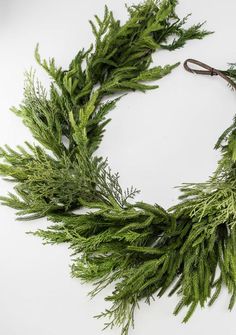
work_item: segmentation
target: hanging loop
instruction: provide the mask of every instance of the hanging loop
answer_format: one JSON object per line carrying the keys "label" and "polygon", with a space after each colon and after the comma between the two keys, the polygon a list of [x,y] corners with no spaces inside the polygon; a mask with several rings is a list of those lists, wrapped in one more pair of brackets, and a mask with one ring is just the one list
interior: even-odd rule
{"label": "hanging loop", "polygon": [[[232,88],[236,90],[236,85],[234,81],[229,77],[229,72],[216,69],[204,63],[194,59],[187,59],[184,63],[184,65],[183,65],[186,71],[197,74],[204,75],[217,76],[217,75],[224,79],[224,80],[228,82],[228,83]],[[196,65],[199,67],[203,68],[205,70],[193,68],[189,66],[189,63]]]}

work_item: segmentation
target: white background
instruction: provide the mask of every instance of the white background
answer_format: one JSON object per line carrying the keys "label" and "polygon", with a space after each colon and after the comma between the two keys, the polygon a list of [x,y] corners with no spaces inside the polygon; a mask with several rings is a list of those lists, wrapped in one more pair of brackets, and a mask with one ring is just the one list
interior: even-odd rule
{"label": "white background", "polygon": [[[236,96],[221,79],[192,75],[185,72],[181,66],[173,73],[159,82],[160,88],[145,94],[139,93],[131,93],[120,101],[117,108],[112,112],[112,122],[108,125],[106,134],[100,150],[101,155],[108,156],[113,170],[120,172],[122,185],[127,186],[132,184],[143,190],[138,198],[151,203],[157,202],[163,206],[168,207],[177,201],[178,191],[173,187],[183,182],[204,181],[213,172],[219,155],[212,149],[220,133],[230,124],[236,109]],[[108,306],[103,302],[104,293],[91,301],[87,294],[91,287],[71,278],[69,272],[70,253],[65,245],[57,246],[43,246],[40,240],[24,233],[46,225],[47,221],[42,219],[35,222],[15,222],[14,210],[0,206],[0,335],[69,335],[82,334],[95,335],[103,334],[102,330],[103,321],[91,318]],[[66,66],[78,50],[89,45],[92,37],[88,21],[95,14],[102,14],[106,2],[113,11],[115,16],[125,20],[126,16],[124,1],[101,0],[97,1],[91,0],[0,0],[0,145],[7,143],[13,146],[32,139],[29,132],[15,115],[8,111],[12,105],[18,105],[22,98],[23,73],[32,66],[36,66],[33,56],[33,52],[36,42],[40,42],[40,51],[43,57],[55,56],[57,63]],[[202,41],[189,42],[185,48],[174,52],[159,52],[153,56],[154,65],[181,62],[190,56],[206,62],[215,67],[225,68],[227,63],[236,61],[235,20],[236,4],[235,0],[216,1],[212,0],[182,0],[177,12],[182,16],[190,12],[194,13],[189,22],[207,21],[206,28],[216,32]],[[227,312],[228,296],[224,291],[218,302],[210,309],[198,310],[187,325],[181,324],[182,314],[175,318],[171,313],[177,301],[177,297],[160,299],[149,306],[142,304],[136,314],[135,330],[129,333],[134,335],[155,334],[195,335],[208,333],[234,335],[236,330],[235,320],[236,310],[231,313]],[[11,187],[1,180],[1,194],[5,194]],[[37,66],[38,75],[46,85],[49,80]],[[108,330],[104,334],[119,334],[118,330]],[[126,1],[129,5],[139,1]]]}

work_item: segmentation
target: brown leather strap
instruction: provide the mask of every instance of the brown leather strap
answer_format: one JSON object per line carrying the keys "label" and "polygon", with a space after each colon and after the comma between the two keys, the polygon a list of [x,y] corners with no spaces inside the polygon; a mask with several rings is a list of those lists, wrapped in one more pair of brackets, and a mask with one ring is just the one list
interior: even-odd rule
{"label": "brown leather strap", "polygon": [[[212,76],[217,75],[219,76],[228,82],[228,84],[234,88],[236,91],[236,85],[234,81],[230,79],[229,74],[227,71],[222,71],[214,68],[204,63],[194,59],[188,59],[184,62],[184,66],[185,70],[191,73],[199,74],[204,75],[208,75]],[[205,70],[203,70],[192,68],[188,65],[189,63],[194,64],[204,69]]]}

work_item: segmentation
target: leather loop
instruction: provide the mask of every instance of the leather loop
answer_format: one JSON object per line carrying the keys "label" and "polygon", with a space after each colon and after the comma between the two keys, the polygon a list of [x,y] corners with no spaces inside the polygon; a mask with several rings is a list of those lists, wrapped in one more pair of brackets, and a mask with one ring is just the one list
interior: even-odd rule
{"label": "leather loop", "polygon": [[[213,76],[217,75],[224,79],[224,80],[228,82],[228,83],[232,88],[236,90],[236,83],[232,80],[230,79],[229,74],[227,71],[222,71],[214,68],[204,63],[194,59],[187,59],[184,63],[183,65],[186,71],[197,74],[204,75],[208,75]],[[203,68],[205,70],[193,68],[192,69],[189,65],[189,63],[196,65],[199,67]]]}

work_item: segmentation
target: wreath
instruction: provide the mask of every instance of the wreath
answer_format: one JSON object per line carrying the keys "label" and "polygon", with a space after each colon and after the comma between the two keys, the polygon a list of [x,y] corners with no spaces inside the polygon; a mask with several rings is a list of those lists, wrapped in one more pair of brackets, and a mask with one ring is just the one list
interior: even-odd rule
{"label": "wreath", "polygon": [[[150,67],[153,52],[163,49],[171,51],[184,46],[189,39],[201,39],[211,33],[202,29],[202,23],[185,28],[187,17],[180,19],[175,12],[177,0],[148,0],[141,4],[127,8],[129,17],[126,23],[121,24],[106,6],[103,19],[95,15],[95,20],[90,22],[96,42],[87,50],[80,50],[65,70],[56,66],[54,58],[47,60],[41,59],[37,45],[35,52],[36,60],[52,78],[50,89],[46,90],[31,71],[27,74],[24,90],[24,99],[20,106],[12,109],[21,118],[39,144],[27,143],[14,149],[7,146],[0,149],[0,174],[15,182],[15,192],[1,198],[2,204],[15,208],[20,219],[29,220],[45,216],[54,223],[49,228],[31,233],[43,238],[46,243],[68,243],[73,252],[71,270],[73,276],[94,284],[94,288],[90,294],[94,296],[108,285],[115,282],[115,289],[106,299],[112,306],[97,317],[109,317],[105,327],[120,326],[124,335],[128,334],[129,327],[133,324],[134,312],[140,300],[150,301],[154,294],[160,297],[167,292],[171,295],[176,292],[181,297],[174,314],[187,307],[184,323],[189,319],[197,306],[211,305],[217,298],[224,284],[231,295],[229,309],[234,306],[236,295],[236,120],[220,137],[215,147],[222,153],[215,172],[205,183],[183,184],[180,188],[181,192],[180,201],[177,205],[167,210],[157,204],[151,205],[144,202],[135,202],[134,198],[138,191],[134,188],[123,190],[119,183],[119,174],[113,174],[106,160],[95,154],[101,142],[106,125],[110,120],[107,116],[122,97],[130,91],[145,91],[159,87],[148,83],[160,79],[171,72],[178,64]],[[189,59],[184,65],[187,71],[203,74],[221,76],[235,89],[236,70],[233,64],[227,71],[217,70],[197,61]],[[191,69],[188,64],[192,63],[202,66],[203,70]]]}

